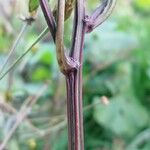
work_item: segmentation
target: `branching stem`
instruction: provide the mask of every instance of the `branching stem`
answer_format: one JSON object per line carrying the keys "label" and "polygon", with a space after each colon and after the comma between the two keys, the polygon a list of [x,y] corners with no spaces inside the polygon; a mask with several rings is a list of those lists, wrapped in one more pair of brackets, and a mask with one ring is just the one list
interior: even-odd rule
{"label": "branching stem", "polygon": [[101,24],[109,17],[112,12],[113,8],[114,9],[116,2],[116,0],[103,0],[101,5],[94,10],[91,16],[86,15],[84,20],[86,24],[86,31],[87,33],[92,31]]}
{"label": "branching stem", "polygon": [[68,149],[71,150],[84,150],[83,126],[83,122],[82,99],[82,64],[83,62],[82,57],[84,42],[84,37],[86,32],[90,32],[106,20],[111,13],[112,9],[114,8],[115,2],[117,0],[103,0],[102,4],[97,8],[95,10],[90,17],[85,15],[85,10],[84,6],[85,0],[76,0],[75,2],[74,31],[73,29],[72,44],[71,50],[69,56],[65,53],[64,42],[63,43],[64,33],[64,29],[65,13],[67,13],[68,9],[67,7],[65,11],[66,4],[70,5],[72,8],[74,0],[58,0],[57,15],[56,33],[55,35],[55,30],[53,30],[54,18],[53,14],[49,8],[48,1],[46,0],[40,0],[41,6],[46,20],[50,29],[50,31],[54,39],[56,46],[57,58],[58,62],[61,72],[65,75],[66,79],[67,95],[67,106],[68,128]]}
{"label": "branching stem", "polygon": [[61,72],[65,74],[65,75],[69,73],[73,70],[78,68],[78,64],[77,61],[73,60],[73,58],[70,58],[66,53],[64,49],[64,41],[63,43],[64,37],[64,28],[65,12],[65,0],[58,0],[58,8],[57,23],[56,40],[56,48],[57,58],[60,68]]}

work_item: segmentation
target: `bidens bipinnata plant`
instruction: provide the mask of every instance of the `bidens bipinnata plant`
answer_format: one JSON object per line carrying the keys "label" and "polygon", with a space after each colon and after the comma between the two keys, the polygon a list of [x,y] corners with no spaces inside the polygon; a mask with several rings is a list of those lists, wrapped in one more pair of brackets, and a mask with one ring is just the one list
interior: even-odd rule
{"label": "bidens bipinnata plant", "polygon": [[[33,44],[15,61],[5,73],[1,75],[0,80],[22,59],[39,40],[46,34],[44,33],[50,32],[56,47],[57,60],[59,65],[60,70],[64,75],[66,79],[67,97],[67,109],[68,131],[68,150],[84,150],[84,144],[83,123],[82,100],[82,65],[83,61],[82,58],[84,43],[84,38],[86,33],[90,33],[97,27],[105,21],[110,15],[115,5],[116,0],[102,0],[101,4],[95,9],[91,15],[86,14],[85,7],[86,0],[57,0],[57,6],[52,11],[48,0],[29,0],[29,11],[32,17],[25,18],[25,22],[29,25],[34,21],[34,17],[36,13],[39,6],[41,7],[43,13],[48,26],[39,36]],[[64,22],[70,17],[73,10],[74,10],[74,14],[73,31],[70,51],[68,55],[66,48],[64,44]],[[0,73],[2,73],[3,69],[7,62],[6,60]],[[15,44],[12,50],[13,51],[17,44]],[[17,43],[18,43],[20,38],[18,36]]]}
{"label": "bidens bipinnata plant", "polygon": [[[61,71],[66,77],[67,92],[68,124],[68,150],[84,150],[83,134],[83,130],[82,99],[82,55],[84,43],[84,38],[85,34],[90,32],[106,20],[109,15],[110,15],[115,4],[115,0],[103,0],[101,5],[95,9],[91,16],[85,14],[85,0],[58,0],[58,4],[55,17],[49,6],[48,0],[40,0],[40,5],[41,7],[51,33],[56,46],[56,50],[58,63]],[[69,17],[74,6],[74,21],[73,26],[72,45],[70,49],[70,55],[66,54],[66,52],[63,40],[64,36],[64,23],[65,19]]]}

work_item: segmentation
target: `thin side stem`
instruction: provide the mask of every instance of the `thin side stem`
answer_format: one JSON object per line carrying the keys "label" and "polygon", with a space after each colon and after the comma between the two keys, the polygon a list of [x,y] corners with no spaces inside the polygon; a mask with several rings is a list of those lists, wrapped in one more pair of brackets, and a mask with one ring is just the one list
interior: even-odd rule
{"label": "thin side stem", "polygon": [[82,40],[83,35],[84,25],[83,21],[85,17],[85,13],[84,0],[77,0],[75,5],[75,9],[74,24],[73,36],[72,47],[70,55],[72,57],[78,61],[80,61],[81,50]]}
{"label": "thin side stem", "polygon": [[6,146],[8,142],[11,138],[18,127],[27,116],[29,111],[30,111],[32,107],[42,95],[44,93],[48,86],[47,82],[41,89],[38,90],[41,92],[37,92],[38,94],[32,97],[32,96],[28,98],[22,106],[16,117],[16,121],[7,135],[4,139],[4,140],[0,146],[0,150],[3,150]]}
{"label": "thin side stem", "polygon": [[47,34],[49,30],[47,26],[36,39],[29,47],[30,48],[27,48],[21,56],[7,69],[5,73],[4,73],[0,76],[0,80],[2,80],[15,66],[22,60],[25,55],[27,55],[30,50],[46,35],[46,32]]}
{"label": "thin side stem", "polygon": [[88,33],[92,31],[101,24],[109,17],[112,12],[113,8],[114,9],[116,2],[116,0],[103,0],[101,5],[97,7],[94,11],[91,16],[89,16],[87,15],[84,20],[86,24],[86,32]]}
{"label": "thin side stem", "polygon": [[1,70],[0,71],[0,76],[2,74],[5,68],[8,63],[8,62],[16,49],[21,39],[21,38],[25,32],[29,24],[27,23],[29,22],[25,22],[25,23],[22,27],[20,32],[17,37],[11,49],[10,50],[8,55],[3,65],[2,66]]}
{"label": "thin side stem", "polygon": [[[92,21],[96,22],[94,23],[94,27],[92,28],[95,28],[101,24],[109,17],[112,12],[113,8],[114,9],[116,2],[116,0],[104,0],[103,4],[101,5],[103,6],[98,7],[93,13],[91,17],[91,18],[95,18],[93,17],[96,16],[98,17],[94,17],[96,18]],[[101,11],[100,7],[104,7],[103,8]]]}
{"label": "thin side stem", "polygon": [[40,0],[40,5],[44,15],[46,19],[47,25],[48,23],[49,30],[50,30],[54,41],[55,41],[56,29],[56,22],[52,12],[49,6],[48,0]]}

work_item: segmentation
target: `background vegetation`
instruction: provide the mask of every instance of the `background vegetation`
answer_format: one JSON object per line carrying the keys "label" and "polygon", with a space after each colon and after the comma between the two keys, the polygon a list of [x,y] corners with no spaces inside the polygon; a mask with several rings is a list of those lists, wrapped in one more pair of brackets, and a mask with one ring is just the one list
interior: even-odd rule
{"label": "background vegetation", "polygon": [[[84,62],[83,67],[84,81],[83,90],[85,143],[85,150],[150,150],[150,108],[150,18],[150,0],[118,0],[115,10],[110,18],[102,25],[91,34],[86,36],[84,52]],[[27,113],[28,117],[22,118],[21,123],[7,145],[7,150],[66,150],[67,146],[66,111],[65,82],[63,76],[60,74],[56,60],[54,45],[49,34],[47,34],[42,41],[37,44],[9,74],[7,77],[0,81],[0,140],[1,142],[8,136],[13,125],[17,120],[16,113],[18,110],[23,117],[23,112]],[[9,50],[24,23],[17,18],[21,14],[27,16],[27,10],[23,1],[10,0],[4,1],[0,0],[0,68],[8,55]],[[28,46],[33,42],[46,25],[46,24],[39,8],[38,16],[36,20],[31,26],[27,28],[26,32],[15,52],[9,61],[9,63],[5,70],[11,65],[14,60],[23,53]],[[72,27],[72,18],[66,22],[65,41],[69,48],[70,42]],[[98,1],[94,0],[87,1],[89,12],[98,5]],[[30,98],[37,102],[32,107],[24,107]],[[46,89],[41,88],[43,84],[46,84]],[[42,96],[38,95],[43,89]],[[21,107],[23,111],[19,111]],[[37,101],[36,96],[39,97]]]}

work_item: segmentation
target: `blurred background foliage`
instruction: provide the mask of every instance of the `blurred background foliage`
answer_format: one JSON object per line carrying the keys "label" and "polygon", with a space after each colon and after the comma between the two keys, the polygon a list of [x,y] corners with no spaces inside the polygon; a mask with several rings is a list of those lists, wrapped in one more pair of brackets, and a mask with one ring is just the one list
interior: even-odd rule
{"label": "blurred background foliage", "polygon": [[[83,75],[83,85],[84,121],[85,143],[85,150],[150,150],[150,108],[150,17],[150,0],[118,0],[117,5],[111,17],[91,34],[86,35],[84,52]],[[66,100],[65,82],[63,76],[60,74],[56,60],[55,47],[48,33],[42,41],[37,44],[9,74],[9,75],[0,82],[0,143],[7,136],[14,121],[15,114],[10,113],[9,108],[19,110],[21,106],[30,95],[37,95],[39,88],[45,81],[49,80],[50,84],[48,88],[29,113],[28,118],[23,121],[7,145],[7,150],[67,150],[67,131],[64,114],[66,114]],[[24,1],[10,0],[5,1],[0,0],[0,68],[8,54],[13,42],[24,22],[18,19],[19,14],[27,16],[27,9]],[[11,60],[8,66],[32,43],[46,25],[46,24],[39,8],[37,20],[27,30]],[[68,48],[71,42],[72,22],[72,17],[65,23],[65,43]],[[88,0],[87,6],[90,13],[98,4],[99,0]]]}

